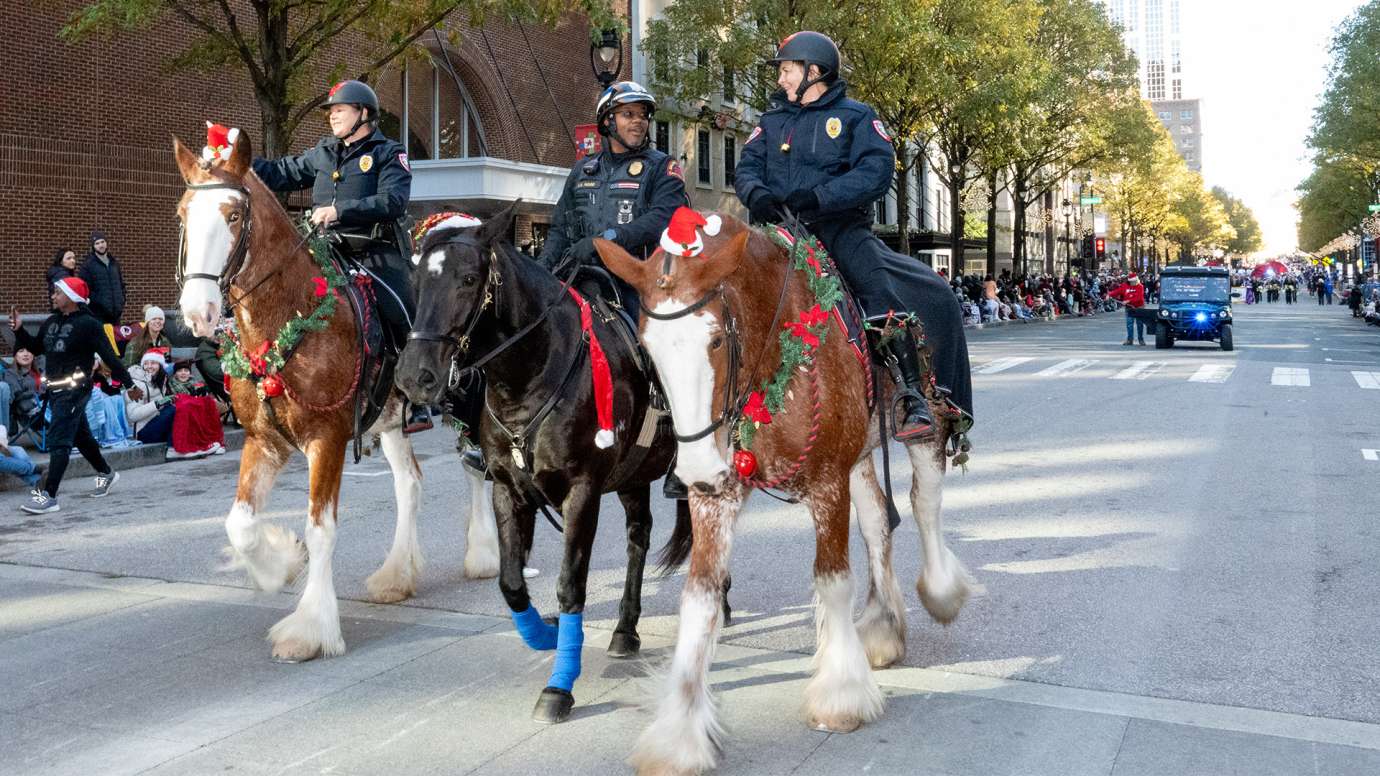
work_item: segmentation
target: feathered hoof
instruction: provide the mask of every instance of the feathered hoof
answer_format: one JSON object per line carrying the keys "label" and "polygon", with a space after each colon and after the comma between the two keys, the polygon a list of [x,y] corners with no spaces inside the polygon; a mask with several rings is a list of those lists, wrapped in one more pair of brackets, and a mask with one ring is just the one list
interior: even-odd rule
{"label": "feathered hoof", "polygon": [[612,658],[622,659],[633,658],[640,654],[640,638],[634,634],[615,632],[611,638],[606,654]]}
{"label": "feathered hoof", "polygon": [[972,592],[972,588],[965,578],[966,575],[950,575],[948,584],[932,586],[926,583],[926,577],[922,576],[917,582],[916,589],[923,606],[935,621],[947,626],[956,619]]}
{"label": "feathered hoof", "polygon": [[569,718],[575,702],[572,693],[555,687],[546,687],[540,694],[533,711],[532,717],[534,721],[544,724],[554,724],[562,722]]}
{"label": "feathered hoof", "polygon": [[806,724],[813,730],[834,733],[850,733],[855,731],[863,724],[863,720],[858,716],[850,714],[840,714],[824,715],[812,714]]}
{"label": "feathered hoof", "polygon": [[322,651],[320,645],[311,644],[304,641],[294,640],[286,640],[274,644],[271,655],[272,662],[283,664],[296,664],[310,661],[322,656]]}
{"label": "feathered hoof", "polygon": [[386,566],[373,573],[365,582],[369,593],[370,600],[376,603],[398,603],[412,597],[415,593],[415,584],[413,580],[395,572]]}

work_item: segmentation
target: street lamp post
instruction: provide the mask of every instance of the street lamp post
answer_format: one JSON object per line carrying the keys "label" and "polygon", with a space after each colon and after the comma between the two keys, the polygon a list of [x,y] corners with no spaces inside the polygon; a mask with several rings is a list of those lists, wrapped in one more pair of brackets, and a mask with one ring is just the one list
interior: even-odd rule
{"label": "street lamp post", "polygon": [[616,30],[608,28],[601,31],[600,39],[591,43],[590,52],[590,60],[593,73],[603,88],[610,86],[617,78],[623,63],[621,41]]}
{"label": "street lamp post", "polygon": [[1065,268],[1066,272],[1071,266],[1071,246],[1070,223],[1072,215],[1072,204],[1069,199],[1065,198],[1062,202],[1062,210],[1065,220]]}

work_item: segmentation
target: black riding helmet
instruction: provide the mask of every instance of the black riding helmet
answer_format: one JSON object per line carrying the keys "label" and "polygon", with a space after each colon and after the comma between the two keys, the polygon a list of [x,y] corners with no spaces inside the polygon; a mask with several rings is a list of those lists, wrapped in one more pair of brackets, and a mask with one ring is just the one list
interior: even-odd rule
{"label": "black riding helmet", "polygon": [[[790,35],[781,42],[776,57],[767,61],[775,66],[785,61],[797,61],[802,63],[805,70],[805,76],[796,91],[796,101],[802,99],[804,92],[816,83],[832,84],[839,77],[840,63],[840,52],[833,40],[824,34],[812,31],[802,31]],[[808,79],[808,68],[812,63],[820,69],[820,78]]]}
{"label": "black riding helmet", "polygon": [[354,105],[362,110],[367,108],[367,119],[363,113],[351,130],[351,134],[365,123],[377,121],[379,114],[379,104],[377,95],[373,89],[362,81],[354,80],[346,80],[336,84],[329,90],[327,100],[320,106],[324,110],[329,110],[333,105],[340,104]]}

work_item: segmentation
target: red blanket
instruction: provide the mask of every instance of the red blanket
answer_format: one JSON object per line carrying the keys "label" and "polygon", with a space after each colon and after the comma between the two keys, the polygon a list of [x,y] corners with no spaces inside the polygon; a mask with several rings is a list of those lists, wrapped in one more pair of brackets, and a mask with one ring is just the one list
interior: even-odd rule
{"label": "red blanket", "polygon": [[193,396],[180,394],[175,397],[175,412],[170,445],[179,453],[203,452],[215,442],[224,443],[223,430],[214,400],[208,396]]}

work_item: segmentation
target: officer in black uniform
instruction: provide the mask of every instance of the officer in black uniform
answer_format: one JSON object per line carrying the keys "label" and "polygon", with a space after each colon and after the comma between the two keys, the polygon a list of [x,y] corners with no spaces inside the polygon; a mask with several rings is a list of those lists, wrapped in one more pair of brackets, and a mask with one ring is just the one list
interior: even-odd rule
{"label": "officer in black uniform", "polygon": [[[405,216],[410,196],[411,173],[404,147],[378,131],[379,105],[376,93],[364,82],[349,79],[333,86],[322,108],[328,111],[332,134],[302,154],[275,160],[254,159],[253,170],[274,192],[312,189],[312,223],[324,228],[344,252],[354,257],[375,278],[374,289],[381,318],[386,322],[390,338],[400,351],[410,330],[415,309],[409,236],[399,221]],[[408,426],[409,432],[432,427],[424,407],[418,409]]]}
{"label": "officer in black uniform", "polygon": [[[778,65],[780,90],[743,147],[734,188],[755,222],[778,221],[783,205],[797,215],[825,246],[869,320],[882,321],[892,314],[919,316],[931,351],[937,385],[962,417],[960,428],[967,429],[972,417],[971,374],[959,303],[947,284],[930,266],[887,249],[871,230],[873,204],[887,193],[894,177],[895,152],[885,128],[871,107],[846,97],[846,83],[839,78],[840,54],[830,37],[805,30],[785,39],[772,63]],[[898,441],[915,441],[934,434],[934,421],[920,392],[921,373],[913,331],[902,326],[882,343],[897,366],[904,384],[900,397],[903,411],[893,434]]]}
{"label": "officer in black uniform", "polygon": [[[655,249],[676,208],[688,204],[680,164],[665,153],[650,146],[650,123],[657,107],[654,98],[641,85],[630,81],[614,83],[601,94],[596,106],[596,126],[607,142],[599,155],[576,164],[557,203],[551,229],[538,261],[555,271],[569,262],[603,265],[592,244],[597,236],[616,243],[631,255],[645,260]],[[612,278],[624,308],[635,320],[639,313],[639,300],[634,290],[618,277]],[[667,498],[686,499],[686,487],[671,470],[666,476],[663,490]]]}
{"label": "officer in black uniform", "polygon": [[[611,240],[635,257],[646,259],[655,249],[676,208],[688,204],[680,165],[665,153],[650,146],[650,123],[657,106],[653,97],[638,83],[627,81],[611,84],[597,101],[596,124],[606,143],[600,154],[575,164],[556,206],[552,226],[538,261],[553,270],[568,262],[601,264],[593,245],[594,237]],[[639,304],[633,289],[615,276],[614,282],[625,309],[636,318]]]}

